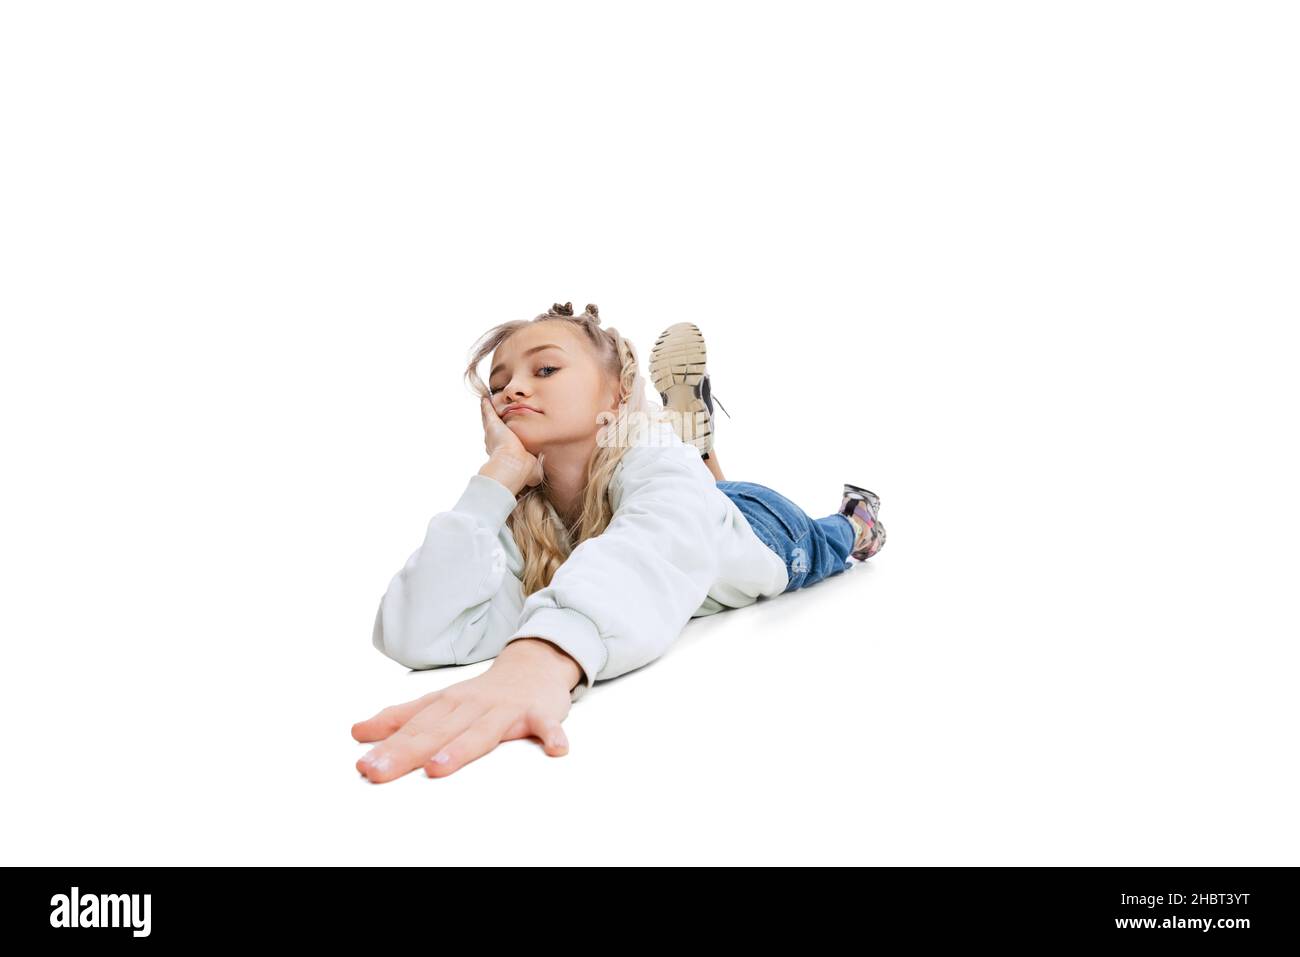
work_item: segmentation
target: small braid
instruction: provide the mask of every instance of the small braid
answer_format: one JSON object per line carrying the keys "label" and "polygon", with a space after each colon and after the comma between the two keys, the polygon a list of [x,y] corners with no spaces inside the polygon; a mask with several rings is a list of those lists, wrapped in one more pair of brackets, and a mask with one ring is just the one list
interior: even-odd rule
{"label": "small braid", "polygon": [[[558,316],[573,317],[574,313],[572,301],[563,304],[554,303],[545,316]],[[588,303],[585,308],[584,313],[576,318],[589,319],[596,325],[600,325],[598,306],[593,303]]]}

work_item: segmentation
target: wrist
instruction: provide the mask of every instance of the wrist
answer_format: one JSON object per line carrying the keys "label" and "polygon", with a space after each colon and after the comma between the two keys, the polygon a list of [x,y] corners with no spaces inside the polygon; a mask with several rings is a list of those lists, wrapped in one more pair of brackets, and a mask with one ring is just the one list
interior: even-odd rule
{"label": "wrist", "polygon": [[583,678],[583,669],[571,656],[549,640],[539,637],[516,638],[506,644],[495,660],[494,665],[498,662],[521,662],[531,671],[541,671],[551,676],[567,690],[571,691]]}
{"label": "wrist", "polygon": [[493,478],[516,495],[524,488],[529,469],[528,463],[514,456],[495,452],[479,470],[478,474]]}

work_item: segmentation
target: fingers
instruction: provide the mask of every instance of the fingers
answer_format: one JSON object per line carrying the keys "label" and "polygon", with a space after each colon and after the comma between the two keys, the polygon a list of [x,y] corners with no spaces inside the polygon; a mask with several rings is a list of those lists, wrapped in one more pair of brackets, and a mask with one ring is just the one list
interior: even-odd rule
{"label": "fingers", "polygon": [[530,712],[522,717],[527,735],[518,734],[519,710],[506,707],[498,707],[476,712],[465,708],[447,710],[446,699],[434,703],[419,713],[357,762],[357,770],[373,783],[383,783],[400,777],[422,765],[428,777],[445,777],[493,750],[502,742],[523,736],[535,736],[541,740],[545,751],[552,756],[559,757],[568,754],[569,744],[559,720]]}
{"label": "fingers", "polygon": [[491,455],[495,445],[499,445],[502,440],[504,434],[514,435],[500,418],[489,398],[485,397],[480,405],[483,415],[483,426],[485,438],[485,450]]}
{"label": "fingers", "polygon": [[[362,742],[371,742],[387,738],[423,709],[431,705],[440,691],[435,691],[408,702],[384,708],[374,716],[353,725],[351,731],[355,740]],[[442,713],[449,711],[455,705],[449,702]]]}
{"label": "fingers", "polygon": [[568,753],[568,741],[560,721],[553,718],[544,718],[530,712],[529,723],[531,733],[541,740],[547,753],[553,756],[561,756]]}
{"label": "fingers", "polygon": [[378,784],[395,779],[418,767],[441,749],[445,744],[473,725],[488,709],[468,703],[452,702],[443,697],[422,710],[356,761],[356,770]]}
{"label": "fingers", "polygon": [[489,397],[485,396],[481,398],[480,407],[485,440],[484,445],[486,454],[492,455],[493,447],[496,442],[494,436],[497,430],[502,424]]}
{"label": "fingers", "polygon": [[458,705],[449,708],[446,699],[434,703],[410,719],[400,728],[361,757],[356,764],[357,770],[373,782],[382,783],[402,776],[418,767],[446,742],[468,728],[482,712]]}
{"label": "fingers", "polygon": [[459,734],[449,740],[441,741],[427,750],[423,768],[429,777],[444,777],[492,750],[507,737],[510,726],[515,723],[517,711],[513,713],[507,707],[487,710]]}

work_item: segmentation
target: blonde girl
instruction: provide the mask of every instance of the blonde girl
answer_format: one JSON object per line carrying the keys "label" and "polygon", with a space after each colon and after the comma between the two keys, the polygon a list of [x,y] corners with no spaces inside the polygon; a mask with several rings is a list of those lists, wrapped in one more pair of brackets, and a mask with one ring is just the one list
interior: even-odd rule
{"label": "blonde girl", "polygon": [[[485,332],[472,352],[465,378],[479,396],[487,459],[452,508],[430,518],[422,543],[392,579],[377,611],[371,640],[378,650],[411,669],[426,669],[494,660],[487,672],[382,711],[351,728],[355,740],[375,744],[355,765],[370,782],[387,782],[421,766],[429,776],[446,776],[509,740],[536,736],[553,757],[568,753],[562,721],[591,685],[636,670],[664,654],[690,619],[811,585],[875,554],[885,542],[877,495],[846,484],[839,512],[815,520],[766,485],[725,480],[713,446],[713,408],[703,337],[692,323],[674,324],[657,339],[650,368],[662,405],[647,402],[636,350],[615,328],[603,327],[594,303],[577,316],[567,302],[527,321],[508,321]],[[486,384],[476,370],[489,354],[492,362]]]}

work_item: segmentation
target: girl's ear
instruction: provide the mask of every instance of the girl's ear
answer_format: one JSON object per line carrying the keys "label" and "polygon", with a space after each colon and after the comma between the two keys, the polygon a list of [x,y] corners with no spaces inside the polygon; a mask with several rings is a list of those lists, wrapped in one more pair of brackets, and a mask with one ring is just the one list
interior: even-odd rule
{"label": "girl's ear", "polygon": [[606,393],[607,398],[611,400],[607,406],[607,410],[616,413],[623,400],[621,386],[620,382],[614,382]]}

